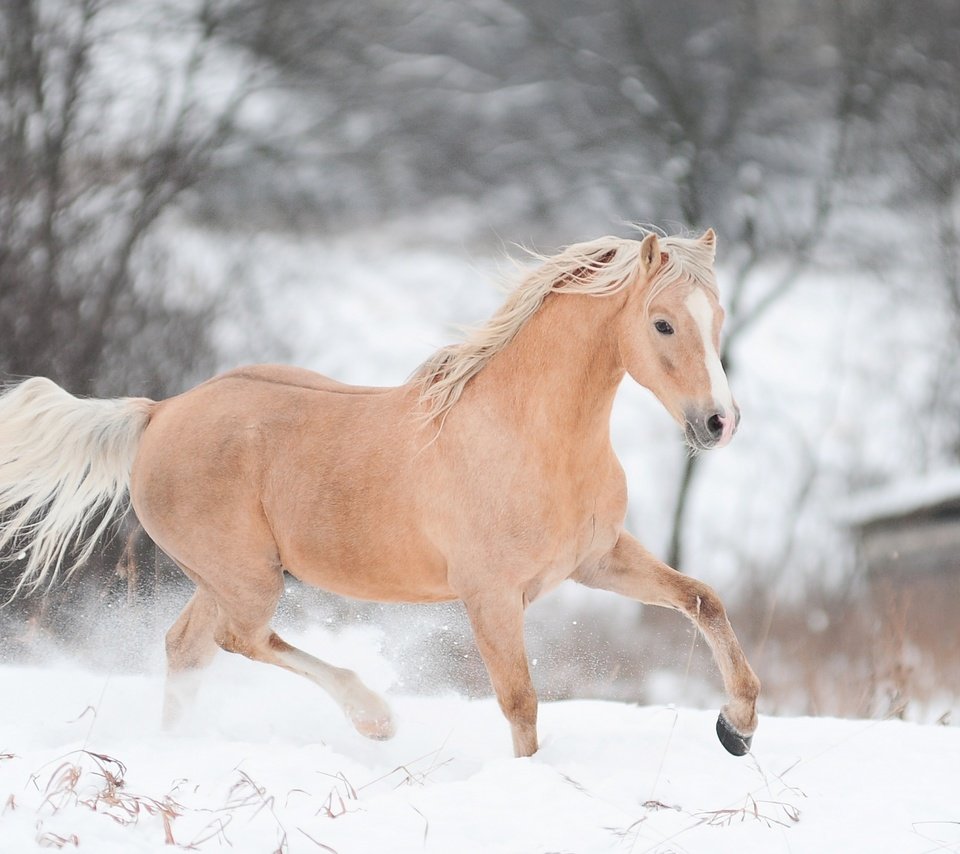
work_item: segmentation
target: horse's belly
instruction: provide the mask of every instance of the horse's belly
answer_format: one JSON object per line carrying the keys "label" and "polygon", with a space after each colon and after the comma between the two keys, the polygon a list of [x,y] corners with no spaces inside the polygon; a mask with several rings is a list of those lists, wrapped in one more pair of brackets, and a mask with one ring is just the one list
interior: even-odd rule
{"label": "horse's belly", "polygon": [[287,571],[304,582],[338,594],[366,600],[389,602],[426,602],[443,601],[457,598],[448,581],[446,560],[421,536],[408,530],[387,533],[381,525],[362,534],[352,530],[352,524],[334,526],[315,525],[307,535],[282,538],[280,552],[283,565]]}

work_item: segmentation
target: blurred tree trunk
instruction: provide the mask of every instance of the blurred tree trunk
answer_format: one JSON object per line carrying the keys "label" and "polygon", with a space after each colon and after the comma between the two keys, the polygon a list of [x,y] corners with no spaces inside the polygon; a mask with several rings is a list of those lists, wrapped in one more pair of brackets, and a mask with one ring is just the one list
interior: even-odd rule
{"label": "blurred tree trunk", "polygon": [[[761,252],[754,239],[758,227],[751,214],[744,217],[739,247],[743,256],[730,282],[725,334],[720,355],[726,373],[733,381],[739,367],[736,357],[736,347],[746,333],[765,317],[768,311],[791,293],[814,262],[818,245],[828,237],[830,221],[851,171],[854,122],[865,113],[874,113],[888,94],[884,88],[866,87],[864,83],[873,73],[876,58],[889,44],[896,21],[894,4],[883,3],[868,12],[855,2],[843,2],[834,7],[832,34],[840,61],[836,64],[832,113],[826,123],[833,140],[822,162],[815,165],[813,201],[808,219],[793,231],[785,251],[779,253],[786,264],[785,270],[763,291],[746,299]],[[684,563],[684,541],[689,503],[702,463],[702,456],[688,453],[682,463],[674,506],[666,562],[681,569]]]}
{"label": "blurred tree trunk", "polygon": [[927,466],[960,461],[960,378],[956,353],[960,348],[960,58],[956,50],[956,40],[960,35],[960,7],[954,7],[952,16],[944,21],[935,38],[929,34],[923,50],[900,51],[900,64],[889,71],[896,87],[886,118],[887,133],[892,135],[905,168],[906,187],[899,188],[903,198],[912,201],[922,227],[911,245],[911,266],[916,270],[915,257],[923,256],[926,276],[931,279],[947,318],[946,339],[940,347],[939,364],[930,389],[926,425],[930,436]]}

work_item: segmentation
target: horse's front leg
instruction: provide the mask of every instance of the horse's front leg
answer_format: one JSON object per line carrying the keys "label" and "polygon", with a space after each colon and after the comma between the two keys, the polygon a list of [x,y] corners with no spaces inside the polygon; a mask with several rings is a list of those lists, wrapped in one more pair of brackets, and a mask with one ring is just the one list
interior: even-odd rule
{"label": "horse's front leg", "polygon": [[716,593],[707,585],[680,573],[653,557],[631,536],[622,532],[616,545],[598,565],[579,571],[573,578],[585,585],[617,592],[648,604],[670,607],[683,612],[696,624],[711,648],[722,676],[729,701],[721,711],[717,726],[718,735],[724,747],[735,755],[744,755],[748,750],[757,724],[756,701],[761,685],[747,661]]}
{"label": "horse's front leg", "polygon": [[522,591],[506,589],[474,593],[463,597],[478,648],[489,675],[500,706],[511,727],[515,756],[529,756],[537,751],[537,698],[530,675],[524,643],[523,626],[524,609]]}

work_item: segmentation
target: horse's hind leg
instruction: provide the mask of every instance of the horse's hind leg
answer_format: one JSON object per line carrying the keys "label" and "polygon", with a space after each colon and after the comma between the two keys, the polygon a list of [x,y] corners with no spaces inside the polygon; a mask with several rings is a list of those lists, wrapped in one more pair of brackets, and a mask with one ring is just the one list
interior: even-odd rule
{"label": "horse's hind leg", "polygon": [[338,704],[360,734],[373,739],[387,739],[393,736],[395,727],[389,706],[381,697],[365,686],[353,671],[333,666],[308,654],[284,641],[275,632],[270,632],[264,643],[258,643],[253,650],[239,650],[250,658],[274,664],[306,678],[323,688]]}
{"label": "horse's hind leg", "polygon": [[214,600],[203,587],[198,586],[193,596],[166,635],[167,673],[164,698],[163,727],[171,727],[181,716],[184,708],[195,696],[200,680],[199,671],[210,663],[218,647],[214,639],[217,610]]}
{"label": "horse's hind leg", "polygon": [[[229,573],[207,573],[191,604],[171,631],[176,638],[184,634],[188,643],[174,646],[183,651],[178,660],[184,668],[202,666],[217,646],[229,652],[242,654],[249,659],[275,665],[307,678],[325,690],[338,704],[360,733],[371,738],[384,739],[393,736],[394,726],[389,707],[383,699],[364,685],[354,672],[326,663],[288,644],[272,631],[269,624],[283,591],[283,574],[281,568],[245,569],[236,567]],[[187,648],[203,660],[192,664]],[[192,577],[198,577],[195,572],[184,570]],[[221,579],[228,579],[230,583],[221,583]]]}

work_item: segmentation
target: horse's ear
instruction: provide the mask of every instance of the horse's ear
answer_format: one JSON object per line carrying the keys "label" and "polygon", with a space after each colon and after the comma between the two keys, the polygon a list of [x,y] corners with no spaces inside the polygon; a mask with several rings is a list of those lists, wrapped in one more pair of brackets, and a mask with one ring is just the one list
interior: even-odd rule
{"label": "horse's ear", "polygon": [[711,251],[711,256],[715,257],[716,247],[716,234],[711,226],[698,240]]}
{"label": "horse's ear", "polygon": [[652,233],[646,236],[643,240],[640,247],[640,259],[643,267],[648,276],[652,275],[660,266],[662,262],[662,258],[659,244],[659,240],[656,234]]}

